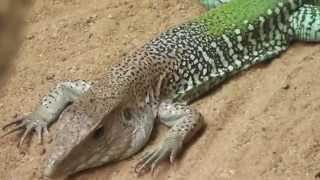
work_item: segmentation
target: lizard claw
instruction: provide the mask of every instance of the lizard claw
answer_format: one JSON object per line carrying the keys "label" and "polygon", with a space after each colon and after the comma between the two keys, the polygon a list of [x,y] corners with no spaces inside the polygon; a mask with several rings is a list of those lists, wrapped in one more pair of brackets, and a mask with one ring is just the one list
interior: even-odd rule
{"label": "lizard claw", "polygon": [[135,174],[136,172],[138,176],[142,175],[148,171],[152,171],[150,172],[153,173],[155,169],[162,160],[169,157],[170,159],[170,163],[173,163],[177,156],[177,155],[181,148],[182,144],[182,143],[177,142],[173,142],[171,143],[167,143],[161,144],[163,145],[158,148],[157,148],[152,151],[146,153],[139,159],[137,164],[135,167]]}
{"label": "lizard claw", "polygon": [[11,128],[12,127],[14,128],[10,130],[4,134],[0,136],[0,138],[2,138],[8,135],[18,131],[23,131],[23,133],[18,144],[18,147],[20,147],[23,143],[28,135],[29,137],[34,130],[38,135],[39,143],[39,144],[42,143],[43,132],[46,134],[50,134],[48,133],[47,124],[42,120],[33,120],[32,116],[26,116],[24,117],[18,118],[18,119],[14,121],[9,123],[2,127],[2,130],[5,131]]}

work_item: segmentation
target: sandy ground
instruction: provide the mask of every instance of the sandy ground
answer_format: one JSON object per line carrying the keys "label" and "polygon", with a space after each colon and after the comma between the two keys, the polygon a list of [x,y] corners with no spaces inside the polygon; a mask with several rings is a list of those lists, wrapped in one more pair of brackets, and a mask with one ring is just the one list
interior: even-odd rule
{"label": "sandy ground", "polygon": [[[187,149],[176,163],[172,166],[164,162],[153,177],[149,174],[139,178],[140,180],[155,179],[181,180],[196,179],[299,179],[314,179],[315,174],[320,171],[320,60],[320,45],[300,43],[295,43],[285,54],[268,64],[261,65],[242,73],[223,85],[213,93],[193,104],[204,116],[208,127]],[[13,116],[31,111],[43,95],[60,80],[71,79],[93,79],[102,75],[106,66],[128,52],[131,51],[170,26],[190,19],[206,11],[196,0],[163,0],[159,1],[143,0],[136,1],[132,0],[94,0],[90,1],[80,0],[42,0],[35,2],[27,19],[28,26],[24,37],[24,41],[15,62],[15,70],[10,71],[11,77],[1,92],[0,101],[0,126],[13,120]],[[35,141],[19,150],[16,146],[17,136],[9,136],[0,140],[0,180],[11,180],[41,179],[41,163],[46,154],[46,145],[42,146]],[[104,179],[124,180],[137,178],[132,170],[138,156],[131,159],[80,173],[71,178],[79,180]],[[156,140],[160,139],[165,128],[161,128]]]}

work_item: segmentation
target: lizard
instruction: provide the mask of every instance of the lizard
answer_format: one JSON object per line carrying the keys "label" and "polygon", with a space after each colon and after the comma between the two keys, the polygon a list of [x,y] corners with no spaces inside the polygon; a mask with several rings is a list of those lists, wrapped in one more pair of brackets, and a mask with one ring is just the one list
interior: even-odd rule
{"label": "lizard", "polygon": [[82,80],[65,81],[58,83],[31,113],[4,126],[7,131],[3,136],[18,131],[22,131],[22,135],[18,144],[22,145],[26,137],[30,136],[33,131],[40,140],[48,133],[48,127],[59,120],[58,128],[53,140],[52,148],[48,153],[44,167],[43,174],[48,177],[66,177],[83,170],[122,160],[132,156],[140,151],[147,143],[153,130],[155,122],[158,121],[170,128],[161,143],[142,155],[135,167],[136,173],[141,174],[155,169],[161,161],[168,159],[173,163],[186,144],[205,126],[205,121],[200,112],[191,106],[192,103],[233,75],[246,69],[258,63],[270,60],[286,51],[291,43],[295,41],[320,42],[320,9],[317,1],[305,0],[230,0],[221,3],[203,15],[191,21],[172,27],[122,59],[108,67],[104,75],[95,81],[90,82]]}
{"label": "lizard", "polygon": [[209,9],[215,8],[216,7],[221,4],[229,2],[231,0],[200,0],[201,5],[202,4]]}

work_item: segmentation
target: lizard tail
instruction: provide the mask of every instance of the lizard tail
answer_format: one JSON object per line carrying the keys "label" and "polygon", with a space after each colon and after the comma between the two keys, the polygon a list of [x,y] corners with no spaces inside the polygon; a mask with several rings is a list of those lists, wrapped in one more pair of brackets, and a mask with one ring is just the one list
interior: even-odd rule
{"label": "lizard tail", "polygon": [[293,39],[301,41],[316,42],[320,42],[320,6],[308,5],[301,6],[290,18],[291,23],[291,27],[293,30],[292,35]]}
{"label": "lizard tail", "polygon": [[320,6],[320,0],[305,0],[305,2],[303,3],[313,5]]}

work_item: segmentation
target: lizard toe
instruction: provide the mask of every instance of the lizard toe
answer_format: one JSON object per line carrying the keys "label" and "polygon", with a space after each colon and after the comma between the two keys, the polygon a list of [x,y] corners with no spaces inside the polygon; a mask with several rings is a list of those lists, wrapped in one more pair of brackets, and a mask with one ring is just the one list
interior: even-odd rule
{"label": "lizard toe", "polygon": [[22,136],[21,136],[19,141],[18,146],[19,147],[23,144],[26,138],[31,135],[34,131],[37,132],[39,141],[40,144],[42,142],[43,134],[48,134],[47,125],[44,120],[43,120],[40,118],[34,118],[30,115],[28,115],[17,119],[14,121],[9,123],[4,126],[3,126],[2,130],[7,132],[0,136],[0,138],[2,138],[8,135],[18,131],[22,132]]}
{"label": "lizard toe", "polygon": [[135,168],[135,172],[139,175],[138,176],[142,175],[147,172],[150,171],[151,171],[152,174],[156,168],[162,160],[169,158],[171,163],[175,160],[177,155],[179,151],[181,146],[180,143],[169,143],[171,144],[164,143],[159,147],[151,151],[144,154],[140,159],[137,164]]}

